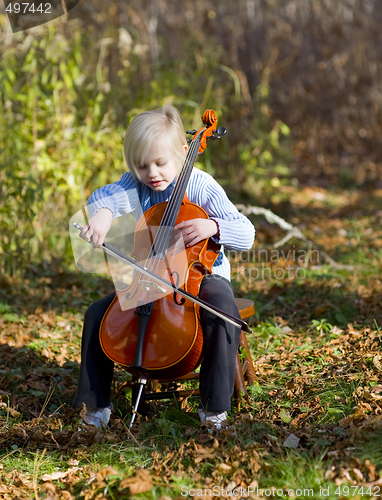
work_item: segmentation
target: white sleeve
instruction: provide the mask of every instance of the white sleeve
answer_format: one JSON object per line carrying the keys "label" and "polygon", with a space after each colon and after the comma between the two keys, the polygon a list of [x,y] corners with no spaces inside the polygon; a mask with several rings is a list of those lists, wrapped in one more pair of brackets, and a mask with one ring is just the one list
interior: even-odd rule
{"label": "white sleeve", "polygon": [[120,180],[112,184],[108,184],[93,192],[88,201],[88,206],[89,214],[91,217],[101,208],[108,208],[113,214],[113,219],[126,213],[130,213],[140,207],[137,183],[129,171],[128,173],[123,174]]}
{"label": "white sleeve", "polygon": [[239,212],[233,204],[228,198],[223,188],[210,175],[203,172],[192,176],[189,183],[188,192],[188,198],[193,202],[199,205],[207,212],[208,216],[218,224],[219,230],[219,234],[212,239],[223,246],[229,250],[249,250],[253,245],[255,234],[255,228],[248,218]]}

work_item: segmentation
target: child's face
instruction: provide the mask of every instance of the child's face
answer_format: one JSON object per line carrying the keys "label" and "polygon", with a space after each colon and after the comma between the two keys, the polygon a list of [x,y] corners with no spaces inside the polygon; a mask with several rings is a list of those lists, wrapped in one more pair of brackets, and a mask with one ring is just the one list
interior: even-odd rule
{"label": "child's face", "polygon": [[[164,191],[175,178],[179,171],[179,164],[170,148],[168,147],[166,138],[160,137],[153,141],[149,150],[142,162],[137,168],[139,174],[142,182],[153,190],[156,191]],[[185,146],[185,153],[187,149],[187,146]]]}

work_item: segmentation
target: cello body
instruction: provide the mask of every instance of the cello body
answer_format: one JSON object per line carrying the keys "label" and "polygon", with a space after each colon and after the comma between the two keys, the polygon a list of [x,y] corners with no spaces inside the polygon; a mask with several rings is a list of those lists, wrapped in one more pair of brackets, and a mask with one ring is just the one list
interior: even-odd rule
{"label": "cello body", "polygon": [[[156,379],[171,379],[183,376],[195,369],[202,361],[203,338],[199,317],[199,307],[189,300],[181,298],[171,291],[159,291],[149,286],[147,291],[142,283],[142,277],[136,272],[130,285],[122,290],[117,290],[116,295],[102,321],[100,329],[100,343],[105,353],[109,358],[125,367],[130,373]],[[184,248],[180,251],[172,237],[165,259],[153,258],[149,260],[156,273],[196,296],[199,292],[201,282],[204,276],[212,272],[212,267],[218,255],[220,246],[211,240],[204,240],[189,248]],[[163,202],[152,207],[143,214],[137,225],[134,244],[134,257],[140,262],[146,261],[162,221],[168,202]],[[138,339],[138,322],[136,307],[152,301],[153,307],[144,336],[141,367],[134,366],[134,360]],[[185,220],[209,217],[201,207],[190,202],[185,198],[180,207],[176,220],[175,225]]]}

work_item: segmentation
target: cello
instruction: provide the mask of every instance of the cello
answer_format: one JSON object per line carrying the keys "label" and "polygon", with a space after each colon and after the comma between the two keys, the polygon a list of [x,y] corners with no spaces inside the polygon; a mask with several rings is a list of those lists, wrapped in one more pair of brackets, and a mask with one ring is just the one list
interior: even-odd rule
{"label": "cello", "polygon": [[[174,234],[174,226],[185,220],[208,217],[207,213],[200,207],[190,202],[185,196],[187,185],[198,153],[202,153],[206,147],[207,138],[218,138],[225,133],[225,129],[216,129],[217,117],[211,109],[203,114],[204,127],[196,132],[192,140],[172,195],[168,202],[157,204],[147,211],[138,222],[135,234],[133,257],[139,262],[144,262],[143,270],[137,270],[129,287],[117,290],[113,301],[103,318],[100,328],[100,343],[106,355],[113,361],[118,363],[135,376],[159,379],[174,379],[186,374],[196,368],[201,361],[203,348],[203,336],[199,320],[199,304],[184,296],[184,292],[197,297],[203,276],[212,272],[212,267],[217,257],[220,247],[211,240],[204,240],[189,248],[179,251]],[[164,287],[155,280],[147,279],[147,270],[160,277],[166,283]]]}

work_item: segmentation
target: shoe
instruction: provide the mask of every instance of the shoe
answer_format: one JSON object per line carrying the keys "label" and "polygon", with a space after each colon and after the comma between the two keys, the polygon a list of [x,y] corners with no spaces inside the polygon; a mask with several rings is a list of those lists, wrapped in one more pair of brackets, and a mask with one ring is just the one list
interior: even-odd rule
{"label": "shoe", "polygon": [[108,407],[102,408],[88,408],[86,414],[83,418],[84,422],[89,425],[93,425],[100,429],[104,428],[108,425],[113,408],[112,403]]}
{"label": "shoe", "polygon": [[203,408],[199,408],[198,411],[198,415],[201,422],[202,423],[206,423],[211,422],[217,430],[221,430],[222,426],[222,423],[226,421],[228,417],[227,415],[227,411],[221,412],[208,412],[206,413]]}

